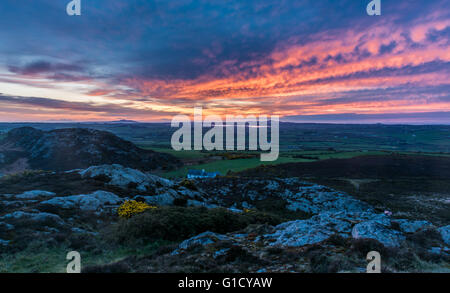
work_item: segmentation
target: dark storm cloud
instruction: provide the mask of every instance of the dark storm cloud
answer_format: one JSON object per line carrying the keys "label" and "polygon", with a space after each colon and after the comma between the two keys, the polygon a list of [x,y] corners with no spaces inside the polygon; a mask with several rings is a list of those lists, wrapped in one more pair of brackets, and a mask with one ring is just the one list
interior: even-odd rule
{"label": "dark storm cloud", "polygon": [[[365,14],[366,1],[314,1],[310,0],[296,1],[242,0],[220,1],[168,1],[164,0],[150,1],[139,0],[123,1],[114,0],[82,1],[82,17],[68,17],[65,12],[66,1],[38,0],[30,2],[22,1],[3,0],[0,4],[1,17],[0,25],[9,29],[2,30],[1,34],[4,45],[0,45],[0,51],[7,51],[19,59],[21,54],[47,55],[70,61],[81,57],[89,59],[91,65],[106,63],[112,67],[111,71],[119,71],[127,75],[140,76],[146,78],[176,78],[191,79],[203,74],[213,72],[219,76],[226,73],[214,69],[225,60],[234,60],[238,63],[264,58],[281,42],[307,42],[311,34],[322,30],[361,26],[359,20],[365,19],[366,25],[370,25]],[[396,21],[400,23],[408,21],[408,17],[431,9],[431,1],[415,1],[408,4],[385,0],[382,6],[387,15],[396,14]],[[354,53],[362,58],[368,56],[368,51],[361,51],[356,48]],[[45,69],[47,64],[35,64],[36,70]]]}
{"label": "dark storm cloud", "polygon": [[29,75],[52,72],[76,72],[83,71],[83,67],[79,65],[71,64],[57,63],[53,63],[45,61],[34,61],[36,62],[29,63],[22,66],[10,66],[9,71],[20,74]]}
{"label": "dark storm cloud", "polygon": [[289,122],[323,122],[340,123],[338,122],[346,123],[350,122],[365,123],[372,121],[388,121],[392,122],[401,121],[407,121],[411,122],[416,121],[420,124],[420,121],[433,121],[433,124],[450,124],[450,112],[418,112],[416,113],[404,113],[360,114],[353,113],[337,114],[308,115],[303,115],[287,116],[282,119],[282,121]]}
{"label": "dark storm cloud", "polygon": [[[281,109],[292,115],[291,107],[300,105],[308,108],[303,113],[321,113],[326,110],[347,111],[345,104],[360,103],[361,109],[388,110],[392,107],[412,104],[411,109],[433,110],[448,106],[449,55],[445,51],[450,42],[448,20],[450,16],[446,0],[414,1],[382,0],[382,17],[369,17],[366,13],[366,6],[370,0],[289,0],[94,0],[82,0],[82,16],[69,18],[64,11],[69,0],[43,0],[25,1],[1,0],[0,5],[0,83],[10,85],[0,101],[9,105],[29,105],[52,109],[70,110],[116,114],[125,111],[138,115],[148,111],[122,105],[83,103],[17,96],[34,95],[33,89],[46,88],[59,91],[51,97],[69,91],[78,91],[79,99],[131,101],[143,108],[160,106],[170,112],[173,107],[180,110],[198,103],[207,108],[219,107],[226,108],[238,100],[245,110],[269,113],[275,109]],[[401,104],[383,104],[384,101],[401,101]],[[327,105],[340,106],[329,110]]]}

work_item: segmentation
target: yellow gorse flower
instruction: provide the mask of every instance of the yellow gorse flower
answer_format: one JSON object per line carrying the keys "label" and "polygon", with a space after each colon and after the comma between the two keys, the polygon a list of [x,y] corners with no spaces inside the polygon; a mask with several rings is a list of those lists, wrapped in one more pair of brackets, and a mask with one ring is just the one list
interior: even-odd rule
{"label": "yellow gorse flower", "polygon": [[143,212],[149,209],[155,209],[158,207],[149,205],[143,202],[138,202],[134,200],[127,200],[120,206],[119,207],[117,211],[120,218],[128,218],[132,217],[132,216]]}

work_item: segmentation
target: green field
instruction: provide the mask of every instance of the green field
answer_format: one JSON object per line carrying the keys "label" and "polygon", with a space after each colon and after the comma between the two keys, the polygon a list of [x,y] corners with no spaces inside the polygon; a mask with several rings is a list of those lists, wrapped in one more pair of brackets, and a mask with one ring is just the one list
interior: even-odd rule
{"label": "green field", "polygon": [[[133,124],[79,123],[0,123],[0,139],[11,129],[24,126],[33,127],[45,130],[74,127],[92,128],[111,132],[124,139],[128,140],[142,148],[170,154],[180,159],[186,165],[178,170],[157,174],[166,177],[185,177],[189,169],[204,169],[208,171],[216,171],[224,175],[231,171],[235,172],[256,167],[262,164],[277,164],[293,162],[306,162],[330,159],[343,159],[366,155],[383,155],[393,153],[412,155],[450,156],[450,125],[386,125],[378,124],[368,125],[324,124],[306,124],[280,123],[280,155],[277,161],[271,162],[260,162],[258,152],[255,158],[231,159],[217,157],[221,152],[193,151],[174,151],[170,146],[171,135],[176,130],[167,123],[137,123]],[[239,152],[232,153],[256,154],[254,152]]]}
{"label": "green field", "polygon": [[167,148],[161,147],[154,147],[140,144],[142,145],[137,144],[138,147],[149,150],[154,150],[152,151],[167,153],[176,157],[180,159],[191,159],[202,158],[208,155],[210,153],[206,153],[199,151],[194,150],[190,151],[176,151],[171,148],[165,147]]}
{"label": "green field", "polygon": [[[167,178],[186,177],[189,169],[204,169],[209,172],[219,172],[223,175],[226,175],[229,171],[233,172],[237,172],[263,165],[272,165],[296,162],[310,162],[318,160],[351,158],[356,156],[367,155],[381,155],[386,154],[386,152],[380,151],[325,151],[321,150],[311,151],[297,151],[281,152],[279,157],[276,161],[268,162],[261,162],[259,156],[254,158],[238,159],[231,160],[225,159],[217,159],[207,162],[202,163],[202,160],[207,161],[209,156],[214,156],[214,152],[208,153],[197,151],[175,151],[171,149],[163,148],[147,148],[146,149],[156,150],[154,151],[169,153],[184,161],[192,159],[199,159],[199,163],[196,163],[184,166],[176,170],[166,172],[160,175]],[[295,158],[296,155],[306,156],[301,158]]]}
{"label": "green field", "polygon": [[[393,153],[407,155],[450,156],[450,154],[426,153],[382,151],[377,150],[371,151],[349,151],[327,150],[284,151],[280,153],[279,157],[276,161],[268,162],[261,162],[258,154],[256,158],[236,159],[232,160],[216,158],[217,159],[210,159],[218,152],[184,151],[174,151],[173,149],[161,147],[143,147],[149,149],[160,152],[168,153],[175,156],[184,162],[194,161],[194,163],[187,164],[179,169],[166,172],[158,175],[168,178],[177,178],[186,177],[189,169],[203,169],[209,172],[220,172],[224,177],[229,171],[238,172],[246,169],[253,168],[263,165],[274,165],[286,163],[301,162],[311,162],[319,160],[336,159],[345,159],[368,155],[384,155]],[[255,152],[241,152],[244,153],[251,153],[255,154]],[[294,156],[302,156],[300,159]]]}
{"label": "green field", "polygon": [[163,176],[168,178],[181,177],[185,177],[189,169],[204,169],[210,172],[219,172],[223,175],[225,175],[230,171],[236,172],[244,170],[250,168],[256,167],[260,165],[275,164],[287,163],[292,162],[304,162],[312,160],[299,159],[295,159],[284,157],[279,157],[276,161],[270,162],[261,162],[259,158],[244,159],[228,160],[219,160],[210,162],[203,164],[194,165],[188,166],[184,166],[178,170],[172,171],[162,174]]}

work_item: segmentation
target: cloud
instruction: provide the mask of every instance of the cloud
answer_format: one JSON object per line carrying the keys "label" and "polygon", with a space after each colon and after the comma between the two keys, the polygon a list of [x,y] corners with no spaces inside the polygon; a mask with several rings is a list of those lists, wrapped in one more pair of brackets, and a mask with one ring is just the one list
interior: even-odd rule
{"label": "cloud", "polygon": [[450,112],[416,112],[414,113],[399,113],[377,114],[358,114],[354,113],[338,114],[307,115],[291,116],[286,116],[281,121],[288,122],[317,123],[377,123],[381,122],[389,124],[400,124],[404,123],[413,124],[433,124],[450,125]]}
{"label": "cloud", "polygon": [[[376,113],[398,109],[404,111],[433,111],[450,109],[448,95],[450,55],[449,47],[450,12],[445,1],[383,1],[383,15],[379,17],[368,17],[365,12],[365,1],[319,1],[313,0],[291,1],[251,0],[210,1],[206,0],[193,1],[185,0],[164,1],[133,0],[125,1],[111,0],[85,1],[82,17],[66,17],[64,1],[38,0],[30,3],[5,0],[0,2],[0,26],[9,29],[0,29],[0,67],[8,69],[8,74],[0,75],[0,82],[38,89],[49,87],[78,92],[85,103],[54,100],[46,101],[15,99],[15,107],[29,103],[44,103],[43,109],[58,109],[70,116],[75,111],[101,115],[120,115],[121,111],[130,115],[153,115],[159,117],[168,113],[189,112],[193,106],[204,106],[210,113],[221,114],[232,112],[277,114],[286,115],[324,113],[328,111],[343,113]],[[4,95],[20,96],[20,91],[11,90]],[[5,100],[9,108],[14,102]]]}
{"label": "cloud", "polygon": [[85,70],[82,66],[73,64],[57,63],[52,63],[45,61],[34,61],[36,62],[29,63],[22,66],[9,66],[9,71],[14,73],[26,75],[31,75],[44,73],[65,72],[77,72]]}
{"label": "cloud", "polygon": [[14,110],[20,109],[17,114],[21,115],[21,112],[29,112],[28,107],[34,107],[30,110],[37,111],[40,113],[44,113],[48,115],[60,117],[62,112],[54,112],[54,110],[61,110],[72,113],[75,116],[80,116],[84,113],[90,115],[88,117],[97,119],[107,117],[138,117],[143,120],[151,120],[152,118],[155,120],[170,117],[177,114],[173,112],[167,112],[138,108],[131,104],[126,105],[110,104],[97,104],[89,102],[73,102],[54,99],[34,97],[9,96],[0,94],[0,112],[7,112],[7,106],[19,107]]}
{"label": "cloud", "polygon": [[61,82],[74,82],[88,80],[92,78],[88,72],[88,69],[83,65],[79,64],[75,64],[55,62],[50,62],[42,60],[39,60],[21,65],[8,65],[8,71],[24,78],[44,78],[48,80],[56,81]]}

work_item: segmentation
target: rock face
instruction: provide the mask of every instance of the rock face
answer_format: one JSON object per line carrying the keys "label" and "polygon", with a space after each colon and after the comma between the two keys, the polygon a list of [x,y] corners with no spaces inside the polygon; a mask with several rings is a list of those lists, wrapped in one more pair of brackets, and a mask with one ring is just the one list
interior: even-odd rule
{"label": "rock face", "polygon": [[101,176],[106,176],[109,180],[108,184],[118,186],[124,188],[129,188],[131,183],[135,186],[137,190],[144,191],[151,187],[169,187],[173,185],[172,181],[153,175],[144,173],[138,170],[130,168],[124,167],[118,164],[109,165],[93,166],[79,172],[83,178],[93,178]]}
{"label": "rock face", "polygon": [[95,211],[100,210],[107,205],[119,205],[123,200],[116,195],[112,193],[103,191],[98,191],[91,194],[81,195],[77,195],[62,197],[56,197],[46,201],[41,202],[42,205],[48,205],[66,209],[74,208],[78,207],[82,210],[87,211]]}
{"label": "rock face", "polygon": [[109,132],[81,128],[65,129],[59,129],[46,132],[29,127],[12,129],[0,143],[1,157],[0,168],[8,166],[24,158],[32,169],[51,170],[68,170],[86,168],[90,166],[115,163],[142,170],[150,170],[160,168],[170,168],[181,164],[176,158],[170,155],[147,150],[140,149],[130,142],[122,139]]}
{"label": "rock face", "polygon": [[15,195],[15,198],[18,199],[33,199],[41,197],[52,197],[56,195],[55,193],[46,191],[38,190],[34,190],[32,191],[28,191],[21,194]]}
{"label": "rock face", "polygon": [[14,226],[10,224],[2,222],[0,222],[0,230],[7,231],[9,231],[14,229]]}
{"label": "rock face", "polygon": [[378,222],[371,220],[362,222],[355,225],[352,230],[352,236],[357,239],[362,238],[368,238],[377,240],[387,247],[398,247],[405,238],[400,232],[390,229],[386,226],[381,224]]}
{"label": "rock face", "polygon": [[177,198],[178,197],[176,192],[167,192],[162,194],[153,196],[142,196],[138,195],[133,199],[137,199],[142,198],[147,204],[161,206],[168,206],[173,205],[175,198]]}
{"label": "rock face", "polygon": [[55,223],[60,225],[64,224],[64,221],[57,215],[49,213],[44,212],[40,212],[32,213],[20,211],[17,211],[12,213],[4,215],[5,216],[0,217],[0,220],[14,220],[25,219],[30,220],[35,222],[46,223]]}
{"label": "rock face", "polygon": [[440,233],[444,242],[448,245],[450,245],[450,225],[448,225],[443,227],[442,227],[437,230],[440,232]]}
{"label": "rock face", "polygon": [[294,247],[303,246],[320,242],[325,240],[329,238],[333,233],[332,229],[329,229],[314,222],[315,221],[303,220],[295,221],[284,223],[275,227],[276,231],[275,233],[265,235],[265,238],[276,240],[269,245],[276,246],[274,245],[281,246]]}
{"label": "rock face", "polygon": [[417,220],[416,221],[412,220],[402,219],[397,219],[392,221],[400,225],[400,228],[403,232],[408,233],[414,233],[425,228],[433,226],[430,222]]}
{"label": "rock face", "polygon": [[350,212],[359,212],[372,211],[372,208],[367,204],[353,198],[347,194],[333,190],[327,187],[293,178],[265,180],[261,179],[237,180],[236,181],[219,178],[219,179],[207,181],[198,181],[199,187],[207,192],[209,203],[230,206],[238,203],[244,208],[250,208],[254,205],[251,203],[271,198],[277,198],[285,202],[286,209],[293,211],[300,211],[311,214],[317,214],[325,212],[330,212],[335,213],[343,211]]}
{"label": "rock face", "polygon": [[[376,240],[388,247],[399,247],[408,235],[433,226],[430,222],[418,220],[394,219],[384,213],[378,213],[369,205],[352,197],[348,194],[323,186],[303,181],[297,178],[279,179],[216,178],[212,179],[201,179],[189,182],[169,180],[118,164],[92,166],[82,170],[74,170],[67,172],[49,172],[45,174],[47,181],[52,182],[52,174],[63,174],[69,178],[77,178],[77,185],[88,182],[94,186],[83,194],[68,192],[64,189],[61,194],[49,184],[49,189],[56,192],[43,191],[48,187],[35,187],[44,190],[32,190],[16,194],[12,190],[5,194],[0,194],[0,238],[9,241],[11,236],[11,230],[31,221],[38,223],[29,227],[48,226],[59,228],[63,225],[75,233],[93,233],[98,232],[80,229],[78,220],[85,216],[92,217],[93,222],[100,221],[111,216],[112,221],[117,220],[116,208],[124,201],[130,198],[158,206],[183,205],[210,208],[224,208],[236,213],[244,213],[246,209],[254,209],[267,199],[288,210],[298,212],[298,220],[290,221],[266,229],[253,238],[242,232],[223,235],[210,232],[202,233],[182,242],[175,253],[180,253],[195,245],[207,245],[220,241],[228,241],[261,245],[267,248],[280,247],[301,247],[323,242],[335,235],[350,239],[370,238]],[[445,243],[450,246],[450,225],[438,229]],[[52,233],[44,229],[44,233]],[[444,243],[440,239],[438,245]]]}
{"label": "rock face", "polygon": [[180,252],[180,250],[185,250],[193,246],[198,245],[206,245],[219,241],[227,240],[229,239],[227,236],[207,231],[207,232],[202,233],[186,240],[185,240],[181,243],[179,245],[178,249],[172,252],[172,254],[176,254]]}
{"label": "rock face", "polygon": [[[363,222],[369,220],[380,225],[389,225],[390,221],[384,214],[376,214],[369,212],[355,212],[351,213],[347,212],[339,212],[337,213],[325,212],[314,216],[306,220],[299,220],[283,223],[275,227],[275,233],[264,235],[265,238],[272,240],[271,245],[299,247],[305,245],[318,243],[330,238],[333,234],[338,234],[344,237],[350,237],[353,223],[358,222]],[[364,238],[371,238],[376,239],[377,235],[366,233]]]}
{"label": "rock face", "polygon": [[296,211],[300,210],[309,213],[332,212],[346,211],[351,212],[357,212],[371,210],[371,207],[367,204],[352,198],[341,192],[333,191],[326,187],[317,185],[303,186],[296,194],[285,194],[284,198],[286,199],[289,204],[286,208],[290,210]]}

